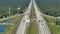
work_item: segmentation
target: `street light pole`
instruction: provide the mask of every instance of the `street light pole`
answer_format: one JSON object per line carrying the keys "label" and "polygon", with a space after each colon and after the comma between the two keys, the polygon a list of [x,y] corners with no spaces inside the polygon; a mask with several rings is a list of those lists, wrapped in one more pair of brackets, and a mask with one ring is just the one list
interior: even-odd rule
{"label": "street light pole", "polygon": [[18,9],[17,15],[19,12],[20,8],[16,8]]}
{"label": "street light pole", "polygon": [[9,8],[9,17],[10,15],[10,6]]}
{"label": "street light pole", "polygon": [[53,15],[53,7],[52,9],[52,17]]}

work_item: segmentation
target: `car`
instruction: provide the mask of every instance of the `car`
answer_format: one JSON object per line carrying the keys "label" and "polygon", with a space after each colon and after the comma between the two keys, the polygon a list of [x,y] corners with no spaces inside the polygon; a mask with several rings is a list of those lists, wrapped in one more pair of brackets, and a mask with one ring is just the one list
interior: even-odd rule
{"label": "car", "polygon": [[39,20],[39,22],[43,22],[43,20]]}

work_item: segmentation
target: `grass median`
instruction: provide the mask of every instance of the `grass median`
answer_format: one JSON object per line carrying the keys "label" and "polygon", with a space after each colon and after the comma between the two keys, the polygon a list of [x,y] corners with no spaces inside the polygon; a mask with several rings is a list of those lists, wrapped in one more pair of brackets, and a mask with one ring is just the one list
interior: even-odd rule
{"label": "grass median", "polygon": [[32,19],[36,19],[37,18],[35,12],[34,6],[32,6],[31,11],[30,18]]}
{"label": "grass median", "polygon": [[29,28],[29,34],[38,34],[38,27],[35,21],[32,21]]}
{"label": "grass median", "polygon": [[38,34],[38,28],[36,20],[33,19],[37,19],[34,8],[34,6],[32,6],[31,11],[30,17],[31,21],[30,26],[28,32],[28,34]]}

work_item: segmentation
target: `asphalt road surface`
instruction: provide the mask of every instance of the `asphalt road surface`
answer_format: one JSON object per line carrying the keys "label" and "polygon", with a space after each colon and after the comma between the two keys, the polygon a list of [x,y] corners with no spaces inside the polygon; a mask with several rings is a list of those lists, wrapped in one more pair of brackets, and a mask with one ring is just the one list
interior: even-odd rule
{"label": "asphalt road surface", "polygon": [[39,11],[35,2],[35,0],[33,0],[35,11],[37,17],[37,21],[39,24],[38,28],[39,26],[39,34],[51,34],[46,22],[42,16],[41,15],[40,11]]}
{"label": "asphalt road surface", "polygon": [[28,25],[26,25],[28,21],[30,22],[29,19],[30,21],[29,17],[31,9],[32,1],[31,1],[29,5],[25,14],[21,21],[17,30],[16,34],[26,34],[25,32],[26,30],[26,26]]}

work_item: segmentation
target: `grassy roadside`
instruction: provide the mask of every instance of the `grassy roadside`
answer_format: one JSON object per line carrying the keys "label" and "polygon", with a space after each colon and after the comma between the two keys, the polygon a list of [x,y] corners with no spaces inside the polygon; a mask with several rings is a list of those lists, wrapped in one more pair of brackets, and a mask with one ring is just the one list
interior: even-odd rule
{"label": "grassy roadside", "polygon": [[5,34],[15,34],[20,22],[22,17],[23,17],[23,15],[19,15],[21,16],[18,16],[14,18],[11,18],[15,20],[13,23],[16,25],[11,25],[7,30]]}
{"label": "grassy roadside", "polygon": [[[52,34],[60,34],[60,25],[56,25],[56,23],[58,20],[57,21],[55,17],[54,17],[42,14],[42,15],[47,22],[49,28]],[[59,21],[60,21],[60,20],[59,19]]]}
{"label": "grassy roadside", "polygon": [[[22,15],[14,17],[11,18],[5,19],[2,20],[2,21],[10,19],[14,20],[13,21],[12,23],[5,25],[0,25],[1,26],[8,26],[8,27],[4,33],[5,34],[15,34],[17,29],[22,17],[24,16]],[[11,24],[13,25],[10,25]]]}

